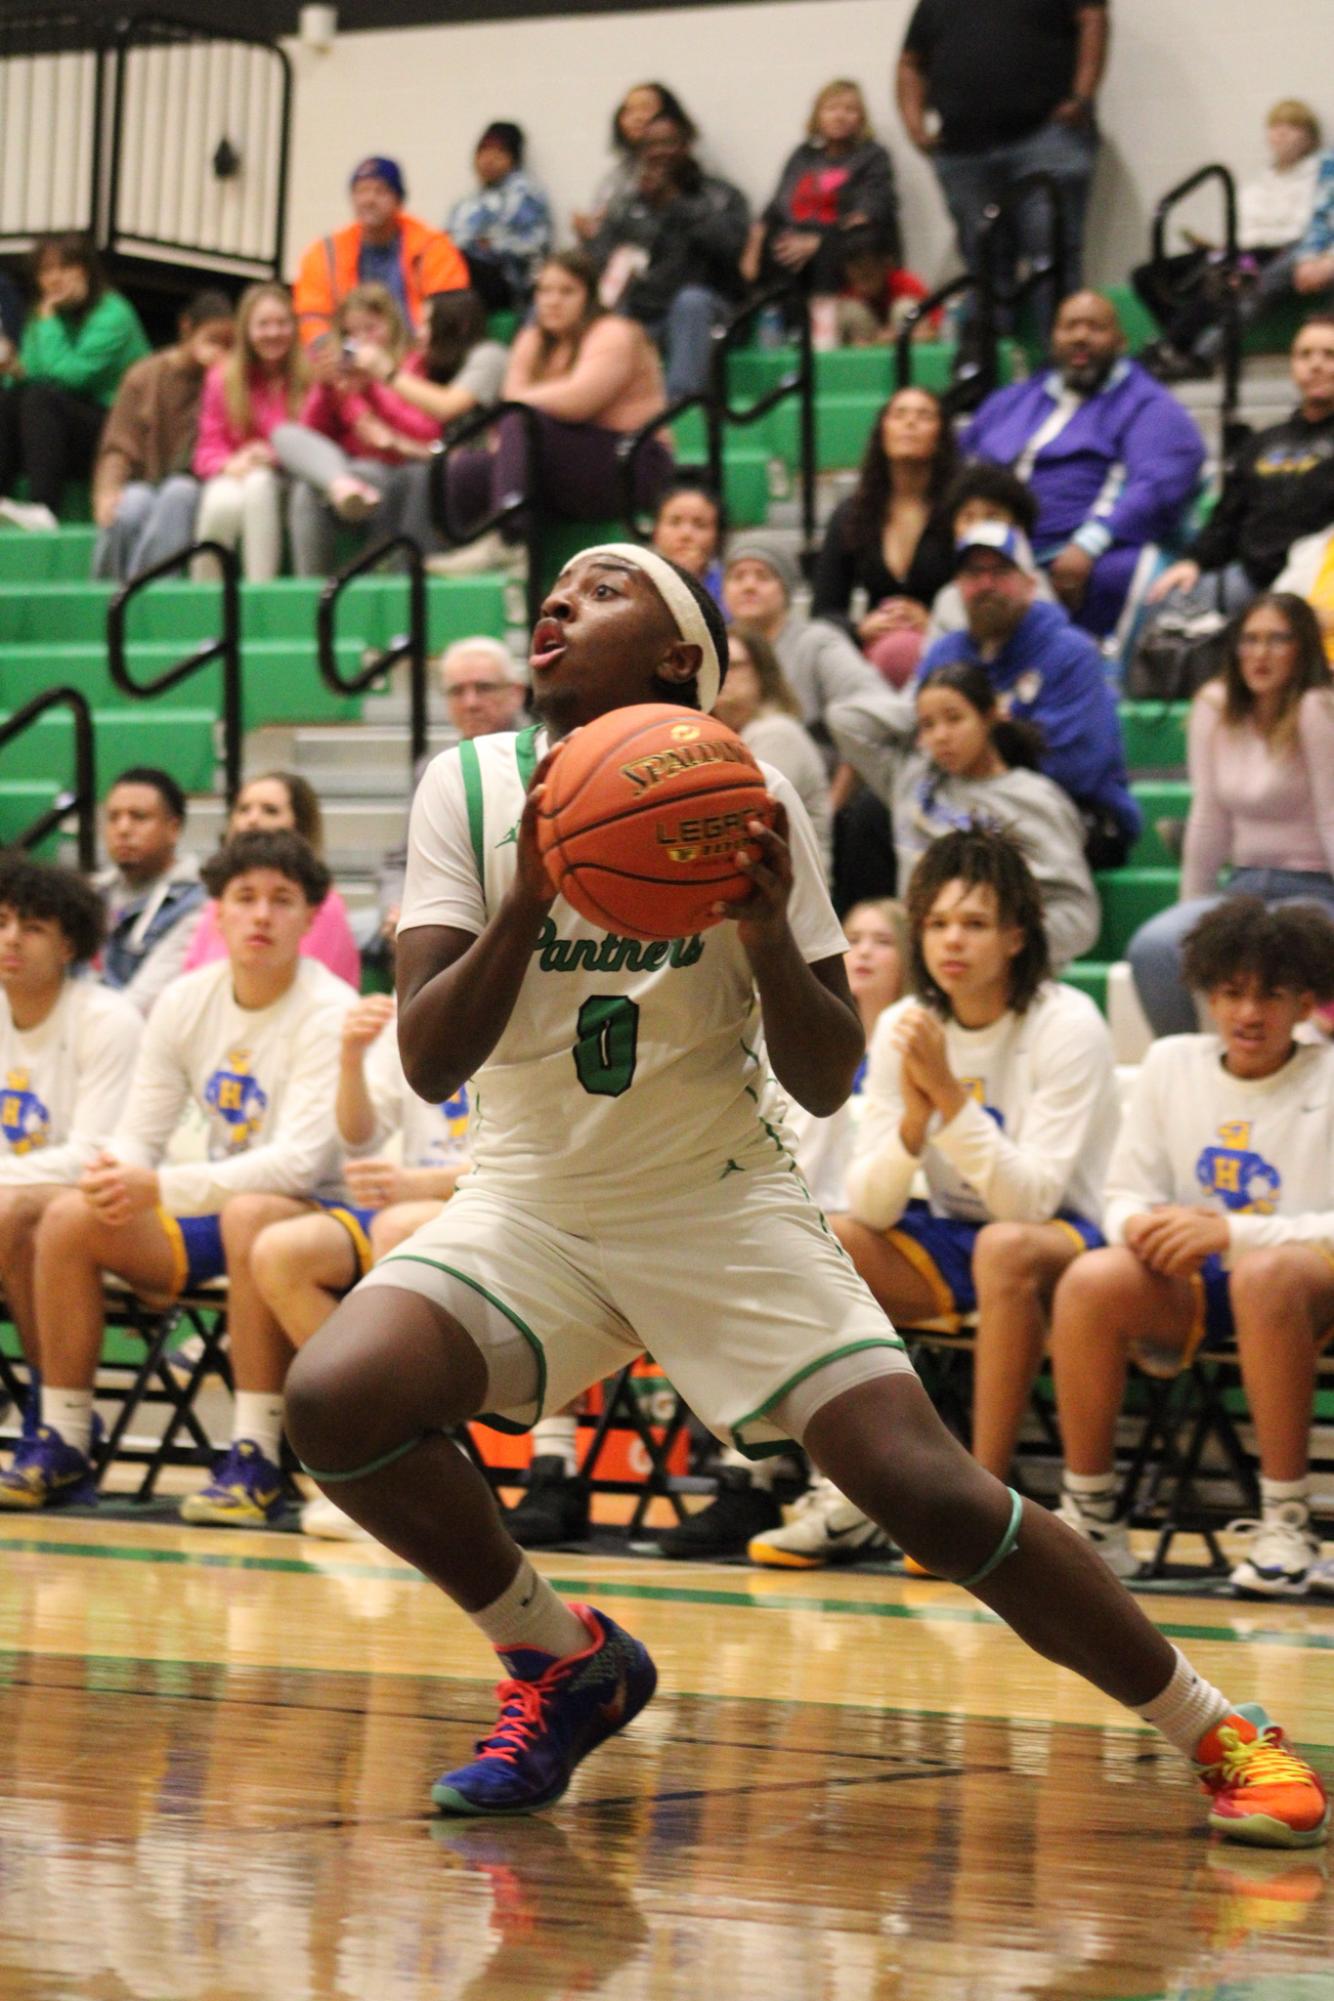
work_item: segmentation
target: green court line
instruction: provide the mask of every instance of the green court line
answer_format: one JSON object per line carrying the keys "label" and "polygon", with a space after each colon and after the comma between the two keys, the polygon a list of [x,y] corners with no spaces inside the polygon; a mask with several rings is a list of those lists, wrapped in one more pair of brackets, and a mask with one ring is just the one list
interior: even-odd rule
{"label": "green court line", "polygon": [[[797,1611],[936,1624],[1004,1625],[1003,1621],[988,1611],[953,1606],[913,1607],[904,1604],[671,1585],[648,1585],[598,1577],[595,1588],[598,1596],[664,1603],[722,1606],[765,1611]],[[304,1559],[48,1541],[0,1536],[0,1550],[147,1564],[370,1579],[398,1582],[423,1581],[413,1568],[312,1562]],[[1205,1624],[1161,1624],[1156,1629],[1172,1639],[1273,1647],[1290,1651],[1334,1651],[1334,1626],[1328,1634],[1264,1629],[1246,1633]],[[569,1593],[589,1589],[589,1572],[574,1578],[550,1577],[553,1590]]]}

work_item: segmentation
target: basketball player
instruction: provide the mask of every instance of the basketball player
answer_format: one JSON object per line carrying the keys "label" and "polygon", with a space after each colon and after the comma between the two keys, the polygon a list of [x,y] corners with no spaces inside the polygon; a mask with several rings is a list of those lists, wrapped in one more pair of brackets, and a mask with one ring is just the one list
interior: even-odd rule
{"label": "basketball player", "polygon": [[1235,1338],[1260,1457],[1261,1521],[1250,1525],[1250,1550],[1231,1572],[1233,1590],[1245,1597],[1304,1597],[1311,1589],[1334,1594],[1334,1565],[1324,1561],[1309,1517],[1308,1448],[1317,1352],[1334,1332],[1334,1047],[1295,1042],[1294,1031],[1319,1003],[1334,997],[1334,926],[1319,905],[1266,906],[1258,897],[1228,896],[1198,922],[1186,941],[1183,968],[1187,983],[1207,998],[1216,1033],[1166,1037],[1153,1045],[1140,1071],[1108,1177],[1106,1222],[1110,1246],[1068,1271],[1056,1294],[1053,1353],[1066,1459],[1061,1514],[1122,1577],[1138,1568],[1118,1511],[1112,1446],[1130,1355],[1139,1354],[1155,1374],[1171,1376],[1201,1350]]}
{"label": "basketball player", "polygon": [[522,1426],[647,1348],[711,1429],[753,1455],[795,1438],[846,1494],[928,1569],[963,1583],[1034,1646],[1158,1725],[1195,1765],[1212,1797],[1212,1823],[1249,1840],[1314,1845],[1328,1825],[1324,1789],[1261,1710],[1239,1712],[1160,1635],[1087,1543],[979,1467],[940,1423],[894,1334],[799,1183],[766,1110],[754,1030],[761,1022],[776,1083],[816,1114],[830,1112],[848,1095],[864,1046],[810,827],[782,777],[765,771],[778,804],[772,831],[752,822],[751,892],[695,943],[647,955],[579,920],[553,893],[536,844],[536,817],[549,760],[572,729],[625,705],[670,699],[707,711],[718,693],[726,642],[720,616],[700,586],[654,552],[619,543],[587,550],[562,571],[534,631],[531,660],[541,732],[484,739],[436,758],[415,796],[399,948],[400,1044],[410,1084],[435,1099],[472,1077],[480,1100],[471,1143],[476,1170],[440,1217],[374,1270],[295,1359],[287,1387],[288,1433],[311,1474],[377,1537],[436,1581],[501,1653],[500,1721],[472,1758],[437,1781],[432,1799],[448,1813],[518,1813],[556,1801],[580,1760],[649,1702],[657,1675],[645,1648],[598,1610],[565,1604],[504,1532],[485,1479],[442,1432],[485,1411]]}
{"label": "basketball player", "polygon": [[115,1129],[130,1082],[142,1024],[137,1008],[92,980],[76,978],[76,969],[94,958],[103,939],[104,917],[99,895],[81,876],[13,852],[0,860],[0,1196],[0,1283],[30,1371],[28,1429],[36,1427],[40,1360],[32,1295],[34,1247],[38,1222],[55,1195],[76,1182]]}
{"label": "basketball player", "polygon": [[[120,1121],[107,1146],[45,1211],[37,1235],[33,1296],[42,1371],[41,1425],[0,1476],[0,1508],[31,1510],[93,1497],[91,1438],[95,1378],[104,1329],[103,1274],[116,1273],[145,1298],[161,1303],[226,1271],[236,1393],[233,1443],[205,1488],[182,1503],[186,1521],[254,1526],[274,1517],[285,1503],[279,1466],[283,1377],[290,1350],[255,1292],[248,1257],[262,1226],[319,1198],[342,1203],[341,1150],[333,1118],[340,1027],[353,993],[318,961],[300,957],[300,944],[330,886],[328,872],[299,835],[278,831],[240,834],[203,871],[227,948],[228,958],[178,978],[160,997],[146,1028]],[[208,1159],[167,1163],[163,1154],[192,1098],[208,1129]]]}

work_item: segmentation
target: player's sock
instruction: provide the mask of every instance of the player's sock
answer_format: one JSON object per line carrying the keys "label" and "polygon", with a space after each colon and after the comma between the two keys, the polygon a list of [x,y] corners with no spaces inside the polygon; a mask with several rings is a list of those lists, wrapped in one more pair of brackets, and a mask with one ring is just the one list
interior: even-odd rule
{"label": "player's sock", "polygon": [[43,1383],[41,1391],[41,1422],[58,1433],[65,1445],[87,1457],[90,1448],[94,1397],[92,1390],[53,1388]]}
{"label": "player's sock", "polygon": [[1062,1472],[1062,1489],[1074,1499],[1081,1513],[1093,1520],[1110,1523],[1115,1518],[1119,1482],[1114,1471],[1085,1476],[1076,1474],[1067,1469]]}
{"label": "player's sock", "polygon": [[1309,1514],[1309,1477],[1305,1476],[1295,1481],[1276,1481],[1261,1475],[1259,1482],[1263,1518],[1269,1520],[1277,1516],[1280,1510],[1296,1502]]}
{"label": "player's sock", "polygon": [[232,1444],[247,1440],[255,1443],[268,1461],[276,1465],[280,1460],[284,1410],[284,1400],[281,1392],[247,1392],[238,1390],[235,1394]]}
{"label": "player's sock", "polygon": [[578,1469],[577,1436],[577,1419],[575,1415],[562,1413],[540,1419],[530,1433],[533,1462],[540,1458],[559,1458],[563,1462],[567,1477],[574,1477]]}
{"label": "player's sock", "polygon": [[505,1655],[521,1649],[537,1651],[562,1660],[587,1648],[589,1641],[588,1631],[579,1618],[536,1571],[525,1556],[511,1584],[492,1603],[468,1615],[497,1650]]}
{"label": "player's sock", "polygon": [[1139,1715],[1158,1730],[1188,1758],[1193,1759],[1203,1737],[1233,1711],[1232,1706],[1224,1695],[1200,1676],[1179,1649],[1174,1648],[1176,1667],[1165,1689],[1149,1703],[1138,1708]]}

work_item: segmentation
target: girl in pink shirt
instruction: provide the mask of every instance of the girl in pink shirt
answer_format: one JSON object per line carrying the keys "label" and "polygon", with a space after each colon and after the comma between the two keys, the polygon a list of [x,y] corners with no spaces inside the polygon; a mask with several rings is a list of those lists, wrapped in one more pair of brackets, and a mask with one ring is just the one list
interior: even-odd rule
{"label": "girl in pink shirt", "polygon": [[1193,701],[1188,728],[1188,763],[1193,792],[1184,843],[1181,901],[1144,924],[1129,943],[1128,954],[1142,1006],[1155,1034],[1195,1032],[1195,1006],[1180,977],[1180,945],[1196,921],[1219,900],[1219,871],[1229,870],[1223,893],[1251,893],[1270,903],[1316,901],[1334,913],[1334,687],[1317,619],[1308,603],[1293,594],[1270,592],[1256,599],[1234,625],[1222,674],[1205,685]]}
{"label": "girl in pink shirt", "polygon": [[[284,829],[295,831],[322,857],[323,827],[319,801],[311,785],[297,774],[274,770],[247,781],[238,795],[228,821],[227,838],[247,831]],[[345,905],[337,889],[331,889],[301,941],[301,954],[318,959],[356,991],[360,985],[360,955],[352,934]],[[226,947],[216,922],[216,904],[210,901],[201,912],[182,969],[188,971],[226,956]]]}
{"label": "girl in pink shirt", "polygon": [[[271,437],[277,427],[300,413],[309,379],[289,295],[284,285],[268,282],[249,287],[238,306],[236,343],[230,355],[207,373],[204,387],[192,470],[204,483],[197,524],[198,537],[241,549],[246,580],[267,582],[278,574],[282,556],[281,481]],[[216,561],[199,557],[192,572],[197,579],[217,576]]]}

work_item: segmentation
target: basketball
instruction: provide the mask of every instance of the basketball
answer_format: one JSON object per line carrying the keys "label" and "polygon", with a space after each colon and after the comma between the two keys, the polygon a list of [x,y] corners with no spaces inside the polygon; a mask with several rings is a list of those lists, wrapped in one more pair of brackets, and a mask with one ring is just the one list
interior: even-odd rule
{"label": "basketball", "polygon": [[752,887],[733,859],[745,847],[747,822],[772,819],[773,803],[752,753],[734,732],[711,716],[671,704],[643,704],[615,710],[579,730],[564,747],[549,773],[538,819],[538,840],[550,877],[575,910],[592,924],[643,941],[673,940],[705,930],[722,921],[711,907],[718,901],[743,900]]}

